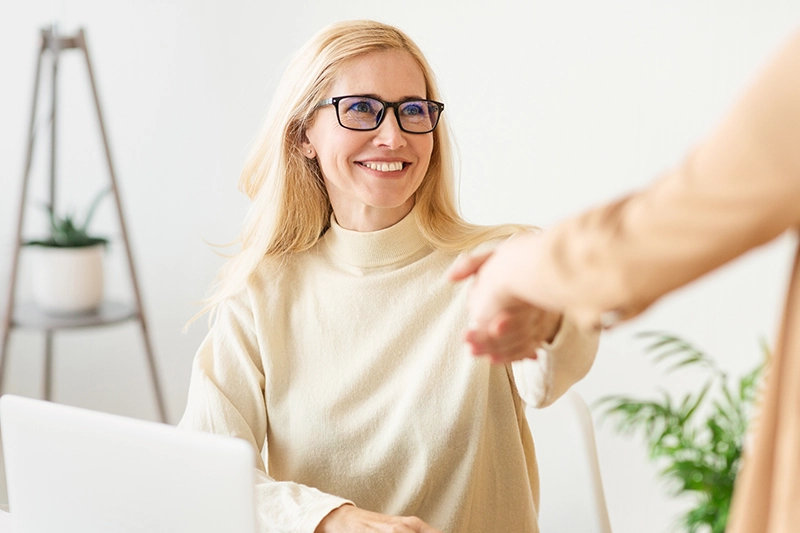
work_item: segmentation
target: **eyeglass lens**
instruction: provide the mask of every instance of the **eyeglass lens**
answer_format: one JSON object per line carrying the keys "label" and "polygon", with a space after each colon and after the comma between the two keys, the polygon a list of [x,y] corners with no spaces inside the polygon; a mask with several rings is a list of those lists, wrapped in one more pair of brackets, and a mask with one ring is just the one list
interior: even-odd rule
{"label": "eyeglass lens", "polygon": [[[345,97],[338,101],[338,115],[341,125],[346,128],[361,130],[368,130],[375,129],[382,119],[384,114],[387,110],[383,103],[379,100],[367,97]],[[401,128],[409,132],[420,133],[425,133],[434,129],[438,120],[439,108],[435,103],[424,100],[403,101],[396,107],[397,115]]]}

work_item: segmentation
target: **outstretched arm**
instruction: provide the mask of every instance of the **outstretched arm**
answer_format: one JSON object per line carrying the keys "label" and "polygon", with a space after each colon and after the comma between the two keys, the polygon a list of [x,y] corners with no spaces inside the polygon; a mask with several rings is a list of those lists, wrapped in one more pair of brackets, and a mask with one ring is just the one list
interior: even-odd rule
{"label": "outstretched arm", "polygon": [[800,223],[800,33],[777,56],[713,134],[692,153],[681,166],[646,189],[566,221],[540,235],[521,235],[501,245],[488,259],[464,257],[450,272],[454,281],[476,275],[470,306],[475,331],[487,331],[499,313],[520,299],[547,309],[566,312],[586,327],[597,327],[636,315],[662,295],[693,280]]}

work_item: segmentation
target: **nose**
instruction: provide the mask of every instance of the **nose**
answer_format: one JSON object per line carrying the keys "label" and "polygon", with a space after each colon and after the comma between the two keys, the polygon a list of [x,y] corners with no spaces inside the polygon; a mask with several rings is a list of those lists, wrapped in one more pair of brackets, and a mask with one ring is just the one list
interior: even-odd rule
{"label": "nose", "polygon": [[393,149],[401,147],[407,144],[406,134],[400,128],[396,108],[389,108],[385,111],[391,115],[386,117],[375,131],[375,135],[374,142],[379,146],[385,146]]}

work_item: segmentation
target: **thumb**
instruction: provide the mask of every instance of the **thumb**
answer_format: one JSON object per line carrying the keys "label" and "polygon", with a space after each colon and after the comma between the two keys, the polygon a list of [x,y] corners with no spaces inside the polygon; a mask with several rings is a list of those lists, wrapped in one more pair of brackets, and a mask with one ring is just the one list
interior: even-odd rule
{"label": "thumb", "polygon": [[447,279],[454,282],[461,281],[477,273],[483,265],[493,253],[492,250],[477,254],[466,254],[459,257],[446,272]]}
{"label": "thumb", "polygon": [[441,533],[441,531],[425,523],[422,523],[420,528],[418,529],[419,533]]}

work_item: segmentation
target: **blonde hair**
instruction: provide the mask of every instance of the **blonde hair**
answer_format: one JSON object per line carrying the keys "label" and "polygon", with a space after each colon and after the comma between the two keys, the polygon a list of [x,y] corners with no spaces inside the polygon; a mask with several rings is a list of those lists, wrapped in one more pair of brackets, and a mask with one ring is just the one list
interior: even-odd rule
{"label": "blonde hair", "polygon": [[[332,24],[319,32],[295,54],[279,84],[258,136],[241,174],[239,188],[253,201],[238,240],[241,249],[224,264],[199,316],[215,309],[217,304],[241,291],[250,276],[266,258],[277,267],[290,254],[310,249],[329,227],[332,209],[317,162],[302,155],[302,144],[306,128],[310,125],[317,102],[322,99],[347,61],[371,52],[401,50],[408,52],[419,64],[426,82],[426,98],[440,100],[440,95],[431,68],[418,46],[399,29],[376,21],[358,20]],[[520,230],[523,226],[511,225],[486,227],[469,224],[461,218],[456,207],[452,149],[444,114],[433,134],[433,148],[427,173],[415,194],[415,201],[421,233],[434,248],[458,252],[468,250],[490,239],[506,237]]]}

